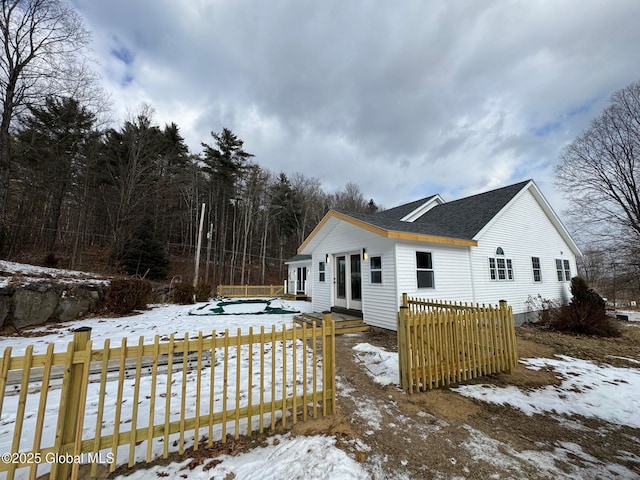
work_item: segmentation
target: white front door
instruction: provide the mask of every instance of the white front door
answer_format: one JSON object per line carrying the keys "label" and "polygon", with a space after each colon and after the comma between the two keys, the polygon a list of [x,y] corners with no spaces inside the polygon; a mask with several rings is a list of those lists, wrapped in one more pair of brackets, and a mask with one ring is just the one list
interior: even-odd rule
{"label": "white front door", "polygon": [[361,268],[361,257],[360,252],[350,252],[335,255],[334,286],[334,305],[339,307],[356,310],[362,310],[362,291]]}

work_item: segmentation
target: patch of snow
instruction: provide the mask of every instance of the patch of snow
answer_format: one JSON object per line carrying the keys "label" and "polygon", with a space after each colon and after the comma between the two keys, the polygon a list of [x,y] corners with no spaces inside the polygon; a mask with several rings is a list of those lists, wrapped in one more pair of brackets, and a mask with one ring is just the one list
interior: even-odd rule
{"label": "patch of snow", "polygon": [[383,418],[382,413],[382,407],[373,400],[367,401],[360,401],[358,410],[354,413],[359,417],[373,430],[377,431],[381,429],[381,423]]}
{"label": "patch of snow", "polygon": [[632,322],[640,322],[640,312],[636,311],[616,310],[615,314],[619,314],[626,315],[627,317],[627,321]]}
{"label": "patch of snow", "polygon": [[13,277],[7,277],[3,275],[1,281],[3,286],[8,285],[14,277],[19,277],[19,283],[30,283],[47,279],[55,279],[59,282],[64,283],[84,282],[97,283],[106,283],[110,281],[110,277],[88,272],[44,267],[0,260],[0,272],[5,273],[9,273]]}
{"label": "patch of snow", "polygon": [[552,412],[569,415],[574,414],[599,418],[605,421],[640,428],[640,417],[637,413],[640,409],[640,370],[633,368],[620,368],[565,356],[558,356],[558,359],[534,358],[521,361],[529,368],[551,367],[561,380],[561,386],[551,385],[532,390],[525,391],[513,386],[501,387],[490,385],[464,385],[451,389],[463,395],[492,403],[508,405],[521,410],[527,414]]}
{"label": "patch of snow", "polygon": [[606,355],[606,358],[610,358],[622,360],[626,361],[630,363],[636,364],[640,364],[640,360],[633,359],[631,358],[618,356],[610,355]]}
{"label": "patch of snow", "polygon": [[382,348],[366,343],[361,343],[354,346],[353,350],[357,352],[355,355],[357,362],[363,365],[368,375],[377,383],[383,386],[391,384],[395,385],[399,384],[399,374],[398,355],[394,352],[389,352]]}
{"label": "patch of snow", "polygon": [[[463,448],[467,449],[474,459],[486,462],[511,472],[515,478],[527,478],[527,472],[535,471],[542,478],[566,479],[585,478],[615,478],[636,479],[640,477],[625,466],[614,463],[605,463],[583,451],[579,445],[569,442],[559,442],[552,446],[550,451],[535,451],[529,450],[517,451],[508,445],[466,425],[465,426],[469,433],[469,439],[461,444]],[[496,472],[497,478],[501,478]]]}
{"label": "patch of snow", "polygon": [[211,468],[212,459],[206,461],[192,469],[188,465],[189,461],[154,467],[134,472],[130,475],[115,477],[119,480],[145,480],[149,478],[183,478],[190,479],[231,478],[238,480],[260,479],[264,480],[291,479],[309,479],[368,480],[372,475],[343,451],[335,446],[335,438],[324,436],[301,436],[293,437],[288,434],[269,437],[270,446],[254,448],[249,452],[234,456],[221,455],[215,458],[217,464]]}

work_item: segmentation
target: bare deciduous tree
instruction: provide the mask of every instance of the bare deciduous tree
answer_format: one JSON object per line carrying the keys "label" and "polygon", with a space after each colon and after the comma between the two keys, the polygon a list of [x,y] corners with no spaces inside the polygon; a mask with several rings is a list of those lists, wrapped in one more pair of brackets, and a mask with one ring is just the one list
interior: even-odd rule
{"label": "bare deciduous tree", "polygon": [[94,82],[87,81],[86,63],[80,54],[88,45],[89,35],[82,22],[81,18],[66,2],[59,0],[0,0],[0,37],[3,45],[0,54],[0,98],[2,102],[2,118],[0,124],[0,221],[4,221],[11,166],[10,133],[13,120],[29,105],[39,104],[49,95],[63,95],[81,99]]}
{"label": "bare deciduous tree", "polygon": [[612,238],[623,235],[635,243],[640,240],[640,82],[636,82],[613,94],[609,105],[600,116],[594,119],[588,129],[563,150],[559,163],[556,168],[556,184],[564,192],[572,207],[569,213],[579,218],[601,235]]}

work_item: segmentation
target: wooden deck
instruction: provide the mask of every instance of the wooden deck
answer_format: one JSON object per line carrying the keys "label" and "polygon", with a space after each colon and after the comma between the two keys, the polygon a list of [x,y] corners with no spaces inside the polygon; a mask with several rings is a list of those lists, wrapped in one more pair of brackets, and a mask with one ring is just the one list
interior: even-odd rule
{"label": "wooden deck", "polygon": [[[364,321],[362,317],[340,313],[332,312],[332,318],[335,322],[335,330],[336,335],[368,331],[370,327],[364,323]],[[310,326],[314,320],[317,326],[322,326],[322,313],[318,312],[313,312],[311,313],[305,313],[295,316],[294,319],[298,324],[306,323]]]}
{"label": "wooden deck", "polygon": [[298,293],[296,294],[283,294],[281,298],[292,301],[309,301],[312,299],[303,293]]}

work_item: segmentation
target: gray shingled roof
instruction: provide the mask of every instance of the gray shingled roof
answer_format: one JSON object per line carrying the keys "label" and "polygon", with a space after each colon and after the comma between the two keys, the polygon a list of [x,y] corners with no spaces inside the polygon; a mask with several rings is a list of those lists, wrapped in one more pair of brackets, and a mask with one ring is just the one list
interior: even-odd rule
{"label": "gray shingled roof", "polygon": [[340,212],[353,218],[387,230],[470,240],[519,192],[531,181],[527,180],[516,184],[439,205],[428,211],[414,222],[405,222],[399,220],[415,209],[430,197],[375,214],[369,215]]}
{"label": "gray shingled roof", "polygon": [[418,200],[402,205],[379,212],[374,215],[379,217],[398,220],[404,217],[409,214],[428,201],[434,198],[436,195],[432,195],[419,200]]}

